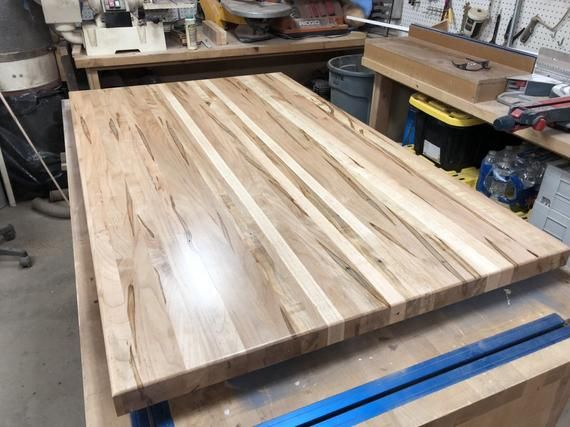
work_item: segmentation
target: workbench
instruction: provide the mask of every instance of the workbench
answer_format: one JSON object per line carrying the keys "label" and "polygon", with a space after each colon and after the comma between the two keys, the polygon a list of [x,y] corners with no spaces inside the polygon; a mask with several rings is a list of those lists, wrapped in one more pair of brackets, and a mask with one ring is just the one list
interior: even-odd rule
{"label": "workbench", "polygon": [[[443,90],[436,85],[426,82],[419,78],[410,76],[407,70],[392,67],[387,65],[377,58],[368,56],[365,49],[363,60],[364,65],[375,72],[375,76],[369,124],[386,135],[394,111],[390,106],[390,100],[398,85],[402,85],[424,94],[480,119],[488,123],[492,124],[496,118],[506,115],[510,108],[494,100],[474,103],[448,91]],[[525,140],[566,157],[570,157],[570,134],[547,127],[544,131],[540,132],[529,128],[516,132],[516,135]],[[370,39],[365,42],[371,45],[380,45],[388,39]]]}
{"label": "workbench", "polygon": [[[253,43],[241,43],[229,31],[227,35],[228,45],[218,45],[212,44],[210,48],[202,45],[196,50],[190,50],[180,44],[179,40],[172,37],[167,37],[167,51],[152,53],[132,52],[101,56],[87,56],[84,49],[73,51],[73,58],[77,69],[85,69],[90,89],[101,89],[99,71],[151,67],[162,67],[172,65],[193,65],[187,70],[191,71],[199,64],[209,63],[210,67],[207,72],[212,75],[212,70],[233,70],[233,74],[239,73],[243,74],[243,64],[235,65],[236,61],[243,59],[249,59],[252,65],[263,59],[271,58],[275,61],[280,60],[284,64],[304,59],[309,61],[317,54],[325,54],[331,57],[346,54],[361,53],[366,39],[366,33],[354,31],[348,34],[339,36],[322,36],[293,39],[274,38],[269,40]],[[199,39],[203,38],[199,27]]]}
{"label": "workbench", "polygon": [[[438,355],[553,313],[567,319],[570,314],[570,276],[566,271],[558,270],[407,320],[270,367],[228,380],[154,406],[145,412],[166,414],[170,423],[156,425],[251,425],[271,418]],[[422,425],[428,423],[440,425],[498,425],[525,426],[554,425],[570,395],[570,340],[566,340],[396,408],[369,421],[376,425]],[[92,254],[80,174],[69,113],[64,110],[66,129],[66,146],[72,214],[72,223],[87,426],[127,425],[139,415],[139,410],[132,418],[116,416],[110,388],[99,307]],[[466,187],[457,187],[457,198],[480,197]],[[371,131],[350,119],[347,124],[363,135]],[[417,158],[416,171],[431,168],[427,160]],[[96,135],[81,121],[82,129],[91,137]]]}

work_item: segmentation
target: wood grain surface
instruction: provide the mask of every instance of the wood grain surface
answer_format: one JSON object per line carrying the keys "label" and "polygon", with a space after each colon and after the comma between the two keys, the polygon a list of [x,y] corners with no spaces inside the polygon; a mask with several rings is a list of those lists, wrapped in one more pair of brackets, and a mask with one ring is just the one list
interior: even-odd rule
{"label": "wood grain surface", "polygon": [[388,67],[404,71],[411,78],[419,79],[451,93],[470,102],[477,103],[483,101],[495,100],[496,96],[505,91],[507,77],[523,73],[520,69],[514,68],[492,61],[489,69],[477,72],[458,69],[453,63],[465,63],[465,57],[473,56],[461,51],[453,50],[446,47],[411,37],[397,37],[376,42],[366,42],[364,56],[369,60],[379,62]]}
{"label": "wood grain surface", "polygon": [[[289,361],[208,387],[170,401],[169,406],[175,426],[212,425],[224,426],[252,425],[398,370],[553,312],[567,319],[570,315],[570,276],[567,271],[559,270],[525,280],[506,294],[500,289],[399,323]],[[437,426],[474,425],[496,425],[500,416],[501,425],[514,427],[543,425],[554,426],[570,395],[570,340],[526,357],[516,365],[508,364],[420,399],[372,420],[383,426],[432,425]],[[86,427],[131,426],[129,416],[117,417],[114,413],[108,376],[100,314],[96,304],[97,294],[74,139],[66,132],[66,154],[68,158],[70,195],[84,390]],[[71,113],[64,108],[64,125],[71,122]]]}
{"label": "wood grain surface", "polygon": [[[380,58],[373,58],[366,56],[366,50],[362,64],[384,77],[423,93],[460,110],[492,124],[496,118],[508,114],[508,107],[495,101],[489,101],[474,103],[460,97],[455,94],[443,89],[437,85],[426,81],[421,78],[412,77],[405,69],[400,69],[389,66]],[[570,159],[570,134],[548,127],[543,131],[536,131],[530,127],[516,132],[517,136]],[[385,111],[380,110],[379,114],[382,122],[387,122],[389,118]],[[367,40],[367,44],[381,44],[382,40]],[[376,116],[371,112],[371,118]],[[373,103],[372,108],[375,108]]]}
{"label": "wood grain surface", "polygon": [[103,334],[98,304],[97,290],[95,284],[95,275],[86,220],[86,214],[80,179],[69,101],[65,99],[62,103],[62,113],[64,132],[69,195],[70,199],[71,222],[77,302],[77,309],[79,328],[85,422],[85,427],[131,427],[130,419],[127,415],[118,417],[115,413],[111,393],[105,353]]}
{"label": "wood grain surface", "polygon": [[[298,39],[290,39],[276,38],[264,41],[251,43],[242,43],[229,31],[228,36],[228,43],[223,45],[215,45],[210,48],[203,46],[196,50],[189,50],[185,46],[181,46],[179,41],[173,42],[171,38],[167,39],[168,50],[160,52],[145,53],[135,52],[126,52],[109,55],[87,56],[84,50],[73,53],[74,61],[77,68],[95,69],[114,68],[125,68],[186,62],[220,60],[235,58],[285,55],[355,48],[363,48],[366,38],[366,33],[355,31],[348,34],[334,37],[321,36]],[[198,38],[201,39],[202,27],[198,26]]]}
{"label": "wood grain surface", "polygon": [[118,414],[179,395],[290,358],[557,267],[565,263],[568,253],[567,247],[393,143],[280,74],[275,74],[71,93],[72,112],[95,271],[111,387]]}

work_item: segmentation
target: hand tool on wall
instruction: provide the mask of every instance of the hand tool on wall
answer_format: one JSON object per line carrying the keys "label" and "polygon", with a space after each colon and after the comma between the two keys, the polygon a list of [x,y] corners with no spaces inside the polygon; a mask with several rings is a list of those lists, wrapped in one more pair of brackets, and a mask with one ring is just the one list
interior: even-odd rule
{"label": "hand tool on wall", "polygon": [[561,19],[553,26],[551,26],[548,24],[538,15],[533,16],[530,21],[526,28],[521,37],[521,42],[525,44],[534,32],[536,25],[540,24],[550,31],[553,38],[555,38],[558,31],[566,19],[570,14],[570,6]]}
{"label": "hand tool on wall", "polygon": [[519,38],[525,30],[525,27],[524,27],[518,31],[513,37],[511,41],[511,44]]}
{"label": "hand tool on wall", "polygon": [[466,2],[464,5],[463,9],[463,13],[460,31],[459,32],[460,34],[464,34],[465,27],[467,20],[468,13],[471,7],[469,2]]}
{"label": "hand tool on wall", "polygon": [[548,28],[552,31],[552,35],[551,33],[552,38],[555,38],[558,31],[562,25],[570,15],[570,7],[568,7],[568,8],[563,16],[559,21],[559,22],[552,27],[546,27]]}
{"label": "hand tool on wall", "polygon": [[508,25],[506,34],[505,35],[505,46],[510,47],[515,40],[514,35],[515,29],[518,23],[521,10],[522,6],[523,0],[517,0],[515,4],[514,10]]}
{"label": "hand tool on wall", "polygon": [[512,14],[508,22],[504,35],[503,46],[507,46],[509,38],[510,31],[512,26],[513,17]]}
{"label": "hand tool on wall", "polygon": [[521,37],[521,41],[524,45],[525,44],[534,32],[535,28],[537,24],[542,22],[541,18],[537,15],[536,15],[531,18],[531,19],[524,30]]}
{"label": "hand tool on wall", "polygon": [[530,127],[538,131],[544,130],[546,126],[555,127],[566,131],[570,131],[570,96],[553,98],[540,101],[536,101],[524,104],[519,104],[510,108],[508,115],[497,118],[493,124],[494,128],[501,131],[512,132],[525,128]]}
{"label": "hand tool on wall", "polygon": [[454,17],[452,5],[452,1],[450,0],[445,0],[443,10],[441,16],[441,21],[448,21],[450,25],[454,25]]}
{"label": "hand tool on wall", "polygon": [[496,41],[501,20],[501,15],[502,11],[499,11],[499,12],[496,17],[495,22],[492,38],[490,41],[491,44],[496,44]]}
{"label": "hand tool on wall", "polygon": [[[503,46],[507,46],[507,47],[511,46],[513,42],[517,40],[525,30],[525,26],[517,32],[511,31],[512,27],[513,18],[512,15],[507,26],[504,36]],[[510,40],[509,36],[511,36]]]}

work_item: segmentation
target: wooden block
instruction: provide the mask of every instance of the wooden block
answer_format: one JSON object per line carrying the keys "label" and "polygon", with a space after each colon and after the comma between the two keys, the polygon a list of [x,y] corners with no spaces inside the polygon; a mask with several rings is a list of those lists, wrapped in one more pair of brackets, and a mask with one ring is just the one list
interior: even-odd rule
{"label": "wooden block", "polygon": [[447,20],[443,20],[430,27],[432,28],[446,32],[448,31],[449,23],[449,21]]}
{"label": "wooden block", "polygon": [[444,32],[416,25],[410,25],[409,37],[413,38],[458,51],[462,52],[467,55],[472,55],[485,58],[493,62],[497,63],[520,70],[520,74],[529,73],[533,70],[536,57],[531,54],[527,54],[500,46],[487,43],[466,37],[462,37]]}
{"label": "wooden block", "polygon": [[366,43],[364,56],[370,60],[377,61],[396,70],[401,70],[411,77],[437,86],[441,89],[474,103],[484,101],[494,100],[498,94],[504,91],[506,84],[506,77],[520,73],[521,71],[495,62],[491,62],[491,69],[474,72],[459,69],[453,65],[452,61],[465,63],[466,53],[449,49],[411,37],[397,38],[376,40]]}
{"label": "wooden block", "polygon": [[54,52],[59,75],[62,82],[67,82],[67,74],[64,68],[62,61],[62,57],[67,56],[68,54],[67,46],[67,42],[60,42],[57,46]]}
{"label": "wooden block", "polygon": [[568,258],[568,247],[415,156],[281,74],[272,74],[72,93],[70,97],[113,399],[118,413],[128,412],[358,335],[563,265]]}
{"label": "wooden block", "polygon": [[206,20],[202,22],[202,31],[205,36],[209,39],[216,45],[226,45],[228,42],[227,35],[227,31],[215,23],[211,21]]}

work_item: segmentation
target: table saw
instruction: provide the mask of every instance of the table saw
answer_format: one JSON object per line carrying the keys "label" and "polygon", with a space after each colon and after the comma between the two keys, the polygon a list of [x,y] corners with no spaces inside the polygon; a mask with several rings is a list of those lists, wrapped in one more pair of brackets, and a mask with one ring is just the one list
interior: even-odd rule
{"label": "table saw", "polygon": [[[302,411],[305,407],[375,380],[385,381],[387,375],[396,373],[422,362],[436,364],[454,350],[467,351],[463,347],[486,339],[496,340],[526,331],[527,338],[511,340],[513,346],[524,345],[538,337],[533,331],[542,322],[555,322],[540,334],[565,334],[564,320],[570,312],[568,274],[565,270],[555,270],[567,260],[567,248],[530,227],[510,213],[436,170],[424,159],[414,157],[363,124],[343,113],[281,75],[222,79],[177,85],[159,85],[151,87],[129,88],[123,91],[138,91],[148,109],[152,111],[159,127],[152,131],[135,118],[130,110],[117,105],[122,111],[105,110],[104,114],[94,114],[89,103],[90,94],[85,93],[72,96],[74,112],[74,125],[70,121],[69,106],[66,113],[66,138],[72,209],[72,222],[76,270],[87,425],[94,425],[200,425],[251,425],[273,420],[292,411]],[[121,342],[109,341],[120,325],[123,308],[128,323],[133,324],[129,319],[137,319],[137,310],[144,310],[161,301],[168,304],[170,297],[169,281],[161,281],[162,297],[149,288],[143,293],[132,284],[125,288],[124,304],[119,294],[111,298],[113,261],[101,244],[107,225],[97,224],[92,210],[95,197],[103,197],[100,202],[105,203],[106,192],[94,191],[94,183],[109,185],[122,191],[127,188],[126,210],[110,217],[114,224],[134,227],[132,218],[140,223],[133,230],[134,235],[146,236],[142,242],[150,243],[158,233],[163,232],[140,204],[141,191],[162,194],[168,193],[177,180],[160,178],[160,170],[168,164],[172,167],[179,161],[172,159],[160,167],[170,145],[182,155],[181,161],[188,166],[205,154],[209,160],[198,167],[215,166],[217,171],[221,172],[235,193],[223,197],[227,206],[236,206],[231,201],[236,194],[249,203],[250,212],[255,212],[258,220],[263,217],[262,212],[270,217],[277,215],[256,196],[274,197],[268,188],[258,193],[262,181],[249,181],[248,174],[255,175],[264,169],[278,178],[284,186],[279,192],[287,191],[293,198],[283,201],[300,213],[307,212],[314,216],[319,214],[306,201],[271,164],[279,164],[278,158],[285,159],[299,177],[310,182],[313,189],[318,187],[317,181],[326,186],[330,184],[319,174],[328,174],[326,167],[318,173],[313,169],[309,175],[302,170],[311,170],[311,163],[305,163],[306,158],[317,164],[324,151],[313,152],[319,144],[336,144],[333,137],[323,133],[326,124],[340,135],[354,132],[353,148],[342,145],[344,153],[352,153],[354,163],[343,163],[343,168],[349,168],[362,185],[371,185],[377,190],[382,186],[384,192],[405,182],[425,200],[426,205],[417,199],[411,207],[427,209],[449,209],[448,205],[432,204],[441,197],[450,198],[452,204],[460,202],[472,209],[472,213],[458,209],[478,223],[478,231],[452,214],[454,208],[444,213],[454,220],[446,225],[451,228],[466,227],[464,233],[480,233],[485,236],[490,223],[500,227],[501,232],[496,229],[495,236],[487,235],[487,245],[494,248],[495,254],[488,259],[498,264],[500,258],[509,258],[508,262],[494,274],[490,264],[484,272],[481,267],[486,249],[466,235],[461,236],[467,242],[461,251],[471,251],[471,257],[479,257],[480,270],[473,286],[464,281],[455,292],[456,280],[451,281],[448,288],[441,289],[438,296],[430,297],[429,293],[416,297],[417,301],[387,315],[382,314],[386,308],[374,308],[368,315],[366,322],[351,330],[344,328],[344,338],[335,338],[335,325],[328,327],[329,342],[303,343],[303,335],[294,332],[287,339],[305,347],[274,347],[284,354],[265,353],[262,359],[250,359],[244,366],[232,355],[224,356],[228,366],[235,359],[238,367],[232,370],[216,368],[216,373],[203,370],[198,386],[190,385],[194,390],[184,393],[180,383],[173,384],[168,377],[160,382],[162,388],[158,390],[139,375],[149,376],[148,372],[138,371],[137,386],[141,393],[124,400],[122,396],[128,396],[128,390],[120,391],[115,374],[108,375],[109,370],[123,361],[115,359],[117,353],[109,346],[121,346]],[[426,392],[410,400],[403,399],[392,406],[390,410],[374,414],[364,420],[375,425],[423,425],[427,424],[450,425],[554,425],[570,394],[569,380],[570,340],[561,339],[548,345],[496,365],[489,369],[467,377],[460,382]],[[144,180],[125,181],[126,187],[114,185],[123,179],[117,173],[109,182],[104,178],[111,169],[120,165],[126,157],[119,151],[113,151],[113,157],[94,153],[101,149],[107,150],[105,139],[101,139],[105,132],[115,139],[108,149],[115,150],[122,144],[130,144],[138,140],[138,144],[128,162],[131,173],[150,173],[154,178],[146,184]],[[233,161],[215,141],[228,132],[241,138],[225,140],[230,147],[238,141],[255,141],[254,132],[278,157],[265,149],[258,151],[252,146],[244,145],[253,157],[246,156],[247,162],[263,167],[252,169],[243,164],[244,169],[226,167],[226,162]],[[154,313],[154,323],[145,324],[142,318],[135,322],[137,329],[123,330],[135,337],[136,347],[130,347],[131,359],[137,357],[137,366],[147,370],[160,355],[144,352],[145,347],[152,344],[143,338],[147,332],[139,328],[156,327],[159,313]],[[182,200],[166,196],[171,210],[175,205],[188,228],[183,234],[199,248],[204,248],[202,238],[210,239],[212,235],[202,236],[194,227],[192,235],[188,233],[192,226]],[[401,263],[411,266],[421,261],[416,258],[422,249],[417,248],[400,261],[383,255],[387,268],[393,268]],[[345,265],[346,271],[351,273],[345,278],[338,276],[338,282],[348,289],[353,281],[366,266],[362,264]],[[368,181],[368,175],[362,175],[364,167],[374,174],[392,172],[402,176],[402,183],[388,181],[386,174],[384,181]],[[373,197],[396,210],[394,203],[404,203],[407,191],[402,188],[399,195],[381,196],[377,194]],[[297,247],[283,228],[284,224],[273,219],[273,223],[300,259],[310,256]],[[98,100],[95,108],[102,108],[122,90],[113,90],[93,92]],[[219,237],[231,240],[234,252],[242,244],[235,240],[232,222],[226,222]],[[354,150],[375,150],[377,160],[387,156],[390,160],[381,162],[383,169],[376,170],[370,162],[375,163],[374,156],[360,157]],[[277,138],[284,147],[288,147],[289,141],[295,141],[307,152],[292,150],[289,155],[269,142]],[[282,108],[280,113],[296,119],[303,130],[294,126],[282,127],[284,121],[277,116],[278,107]],[[399,208],[397,216],[392,216],[380,229],[385,238],[395,239],[394,235],[386,238],[390,221],[410,215]],[[256,102],[260,103],[280,127],[261,121],[256,114],[263,114]],[[347,408],[333,405],[326,414],[326,421],[333,422],[338,412],[347,413]],[[210,186],[217,180],[214,169],[200,174]],[[147,273],[141,263],[134,274],[145,274],[131,282],[138,286],[142,277],[152,274],[152,269]],[[435,184],[439,191],[434,193],[420,181],[428,176]],[[445,281],[445,274],[439,272],[432,279],[432,288]],[[283,104],[287,98],[304,107],[302,115],[289,104]],[[425,232],[419,222],[408,230],[416,236]],[[175,114],[183,118],[189,135],[174,121]],[[440,238],[450,242],[457,239],[440,229]],[[330,145],[327,152],[338,160],[342,154]],[[251,130],[243,134],[235,126],[237,120]],[[123,276],[132,263],[119,260]],[[350,209],[367,209],[354,198]],[[326,223],[320,223],[321,228],[332,235],[336,232]],[[197,138],[197,146],[191,149],[187,144],[188,138]],[[248,198],[253,196],[263,209],[259,212]],[[190,158],[185,150],[198,148],[202,149]],[[95,118],[105,121],[105,127],[92,125]],[[141,154],[145,167],[138,170],[137,159]],[[218,225],[227,215],[224,211],[218,211]],[[339,203],[335,213],[349,215]],[[130,415],[117,416],[116,411],[121,412],[130,407]],[[406,282],[408,275],[402,273],[400,280],[410,286],[413,282]],[[202,344],[192,340],[193,351],[197,351]],[[470,258],[462,268],[467,271],[474,260]],[[241,292],[250,292],[237,280],[233,285],[242,287]],[[346,187],[345,202],[350,200],[350,187]],[[535,254],[532,258],[521,252],[522,248]],[[218,258],[219,270],[228,259]],[[406,245],[410,242],[392,240],[392,244]],[[244,100],[243,94],[248,94],[252,109]],[[157,252],[146,263],[155,264]],[[238,149],[234,154],[238,158],[246,153]],[[339,250],[346,251],[352,244],[348,242]],[[163,139],[158,133],[163,126],[166,135]],[[121,245],[125,245],[130,238],[126,233]],[[352,290],[352,302],[360,297]],[[220,327],[212,323],[204,331]],[[391,300],[390,291],[387,287],[383,292]],[[186,104],[185,98],[196,100],[193,104]],[[325,204],[337,203],[329,196]],[[187,182],[185,191],[190,192],[192,184]],[[360,304],[373,304],[366,297]],[[279,91],[287,91],[288,97],[278,95]],[[258,306],[250,305],[249,311],[259,310]],[[194,380],[187,373],[185,378],[192,384]],[[135,252],[140,254],[142,246],[135,246]],[[328,253],[335,253],[335,247],[330,245]],[[398,318],[400,313],[405,313],[406,320]],[[500,352],[506,348],[501,344],[496,350]],[[267,132],[272,126],[274,130],[270,137]],[[188,91],[195,92],[197,97],[192,98]],[[269,223],[261,221],[263,227],[270,227]],[[500,238],[501,233],[508,234],[509,238]],[[450,263],[458,263],[447,254]],[[259,329],[269,327],[258,322]],[[161,402],[160,395],[170,397]],[[132,187],[136,181],[143,187]],[[176,396],[171,394],[175,387],[178,391]],[[400,170],[406,171],[408,178],[401,174]],[[128,138],[125,132],[135,131]],[[197,206],[198,200],[194,199],[192,206]],[[93,143],[106,145],[96,148]],[[491,274],[492,281],[483,276]],[[161,150],[157,151],[158,143],[162,144]],[[289,328],[296,328],[292,320]],[[248,196],[240,185],[245,185]],[[345,227],[345,236],[351,236]],[[292,311],[283,315],[294,316]],[[191,108],[192,116],[185,112]],[[226,191],[219,187],[220,195]],[[155,337],[161,341],[168,337]],[[525,278],[521,283],[511,283]],[[507,333],[498,338],[497,333]],[[148,358],[144,363],[139,357]],[[91,165],[97,165],[97,169],[91,169]],[[309,194],[309,188],[305,188],[305,194]],[[101,265],[107,265],[103,273]],[[310,234],[303,237],[307,242]],[[276,207],[281,202],[275,199]],[[125,375],[125,370],[116,372]],[[337,260],[345,256],[336,255]],[[256,234],[249,234],[251,240]],[[131,340],[124,334],[123,339]],[[129,102],[127,94],[125,102]]]}

